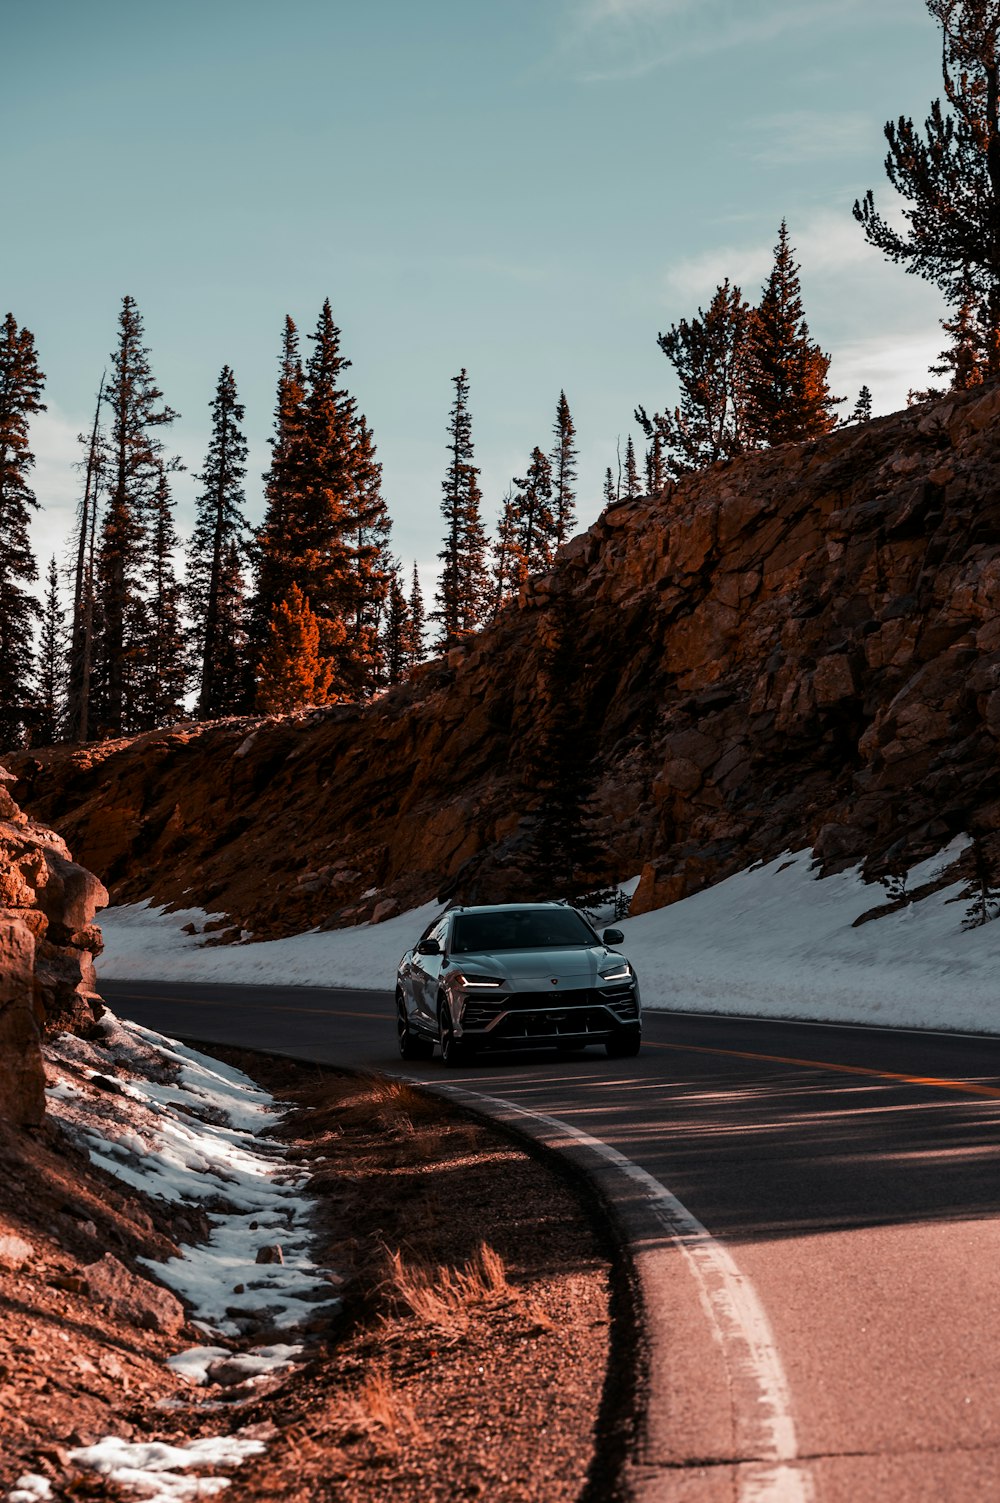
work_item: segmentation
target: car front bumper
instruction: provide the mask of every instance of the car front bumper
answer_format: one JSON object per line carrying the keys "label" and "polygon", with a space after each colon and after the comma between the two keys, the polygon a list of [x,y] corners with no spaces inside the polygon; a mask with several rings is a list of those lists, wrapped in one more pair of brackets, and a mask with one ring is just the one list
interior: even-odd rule
{"label": "car front bumper", "polygon": [[641,1025],[641,1008],[637,986],[590,988],[561,991],[555,998],[550,993],[506,991],[487,997],[478,992],[473,996],[465,996],[456,1018],[456,1035],[471,1047],[514,1048],[521,1046],[542,1047],[549,1045],[600,1043],[621,1032],[637,1030]]}

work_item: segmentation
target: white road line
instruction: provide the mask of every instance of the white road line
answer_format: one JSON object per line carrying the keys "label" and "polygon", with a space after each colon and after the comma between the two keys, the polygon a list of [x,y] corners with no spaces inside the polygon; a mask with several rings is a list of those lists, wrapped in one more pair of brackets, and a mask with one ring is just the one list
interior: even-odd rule
{"label": "white road line", "polygon": [[768,1315],[750,1279],[742,1273],[726,1248],[720,1244],[685,1206],[652,1175],[610,1145],[563,1120],[524,1107],[512,1101],[435,1080],[434,1088],[486,1102],[541,1124],[589,1149],[640,1187],[649,1206],[686,1259],[697,1284],[703,1308],[723,1352],[730,1377],[743,1379],[734,1388],[754,1394],[749,1412],[736,1415],[743,1449],[759,1463],[739,1463],[739,1503],[810,1503],[814,1496],[811,1478],[798,1461],[798,1447],[788,1383]]}

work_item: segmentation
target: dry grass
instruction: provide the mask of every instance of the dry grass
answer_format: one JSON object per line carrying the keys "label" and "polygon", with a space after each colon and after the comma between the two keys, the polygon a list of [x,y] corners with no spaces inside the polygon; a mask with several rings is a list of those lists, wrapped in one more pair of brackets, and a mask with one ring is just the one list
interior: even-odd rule
{"label": "dry grass", "polygon": [[513,1303],[518,1300],[518,1292],[508,1281],[505,1263],[501,1256],[485,1242],[481,1242],[476,1251],[464,1266],[456,1268],[438,1264],[415,1253],[404,1256],[400,1250],[388,1254],[388,1272],[385,1284],[395,1303],[407,1309],[420,1320],[444,1330],[462,1328],[467,1322],[470,1309],[477,1306]]}
{"label": "dry grass", "polygon": [[390,1377],[381,1368],[376,1368],[366,1378],[356,1393],[347,1400],[344,1416],[347,1434],[376,1440],[389,1449],[396,1452],[404,1441],[420,1440],[423,1433],[412,1404],[394,1385]]}

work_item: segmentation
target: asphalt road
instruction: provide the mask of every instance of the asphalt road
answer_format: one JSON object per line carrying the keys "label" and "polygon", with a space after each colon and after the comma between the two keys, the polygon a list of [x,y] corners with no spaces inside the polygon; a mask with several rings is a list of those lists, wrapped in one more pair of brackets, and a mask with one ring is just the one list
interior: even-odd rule
{"label": "asphalt road", "polygon": [[[1000,1040],[648,1013],[641,1057],[611,1063],[596,1051],[568,1063],[546,1055],[494,1058],[458,1073],[429,1065],[402,1066],[396,1055],[391,997],[371,992],[107,982],[103,992],[117,1012],[161,1031],[346,1066],[390,1070],[459,1085],[552,1120],[611,1149],[609,1169],[665,1187],[671,1231],[660,1238],[659,1295],[671,1340],[670,1385],[660,1417],[664,1443],[654,1496],[683,1503],[725,1499],[849,1503],[1000,1499]],[[765,1430],[779,1449],[760,1455]],[[753,1469],[779,1455],[791,1465]]]}

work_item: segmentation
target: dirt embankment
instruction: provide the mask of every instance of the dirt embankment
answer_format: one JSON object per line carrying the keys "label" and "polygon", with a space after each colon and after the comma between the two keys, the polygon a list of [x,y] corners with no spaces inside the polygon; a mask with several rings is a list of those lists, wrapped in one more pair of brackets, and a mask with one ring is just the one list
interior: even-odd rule
{"label": "dirt embankment", "polygon": [[178,727],[125,742],[5,757],[24,805],[54,824],[122,902],[146,897],[220,910],[230,917],[217,939],[273,935],[379,917],[443,891],[486,900],[517,894],[522,888],[533,809],[527,753],[549,715],[541,670],[559,618],[570,621],[581,671],[563,698],[594,750],[598,828],[609,877],[644,871],[635,910],[661,905],[785,847],[815,846],[828,866],[902,851],[912,863],[964,828],[995,836],[1000,824],[995,772],[1000,731],[1000,389],[994,387],[714,467],[655,497],[610,507],[488,631],[364,709],[346,706],[300,718]]}
{"label": "dirt embankment", "polygon": [[[210,1339],[189,1324],[175,1296],[152,1282],[142,1258],[161,1260],[209,1232],[201,1209],[146,1196],[99,1169],[51,1123],[24,1133],[0,1128],[0,1495],[26,1473],[48,1483],[53,1500],[134,1496],[97,1475],[77,1452],[106,1438],[174,1445],[234,1435],[264,1443],[234,1476],[233,1495],[266,1503],[373,1503],[488,1498],[501,1503],[544,1503],[613,1497],[628,1393],[613,1394],[608,1382],[610,1266],[601,1228],[560,1177],[511,1142],[400,1084],[377,1083],[251,1056],[235,1059],[293,1107],[281,1130],[293,1163],[309,1172],[308,1192],[319,1204],[315,1257],[320,1266],[339,1270],[342,1305],[330,1315],[323,1306],[294,1338],[304,1349],[290,1369],[249,1379],[238,1361],[215,1363],[207,1386],[193,1388],[164,1365],[168,1354]],[[116,1088],[111,1076],[94,1080],[81,1071],[72,1085],[77,1097]]]}

